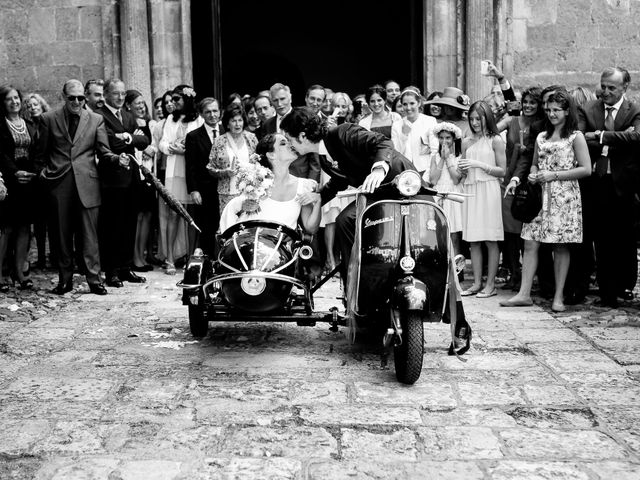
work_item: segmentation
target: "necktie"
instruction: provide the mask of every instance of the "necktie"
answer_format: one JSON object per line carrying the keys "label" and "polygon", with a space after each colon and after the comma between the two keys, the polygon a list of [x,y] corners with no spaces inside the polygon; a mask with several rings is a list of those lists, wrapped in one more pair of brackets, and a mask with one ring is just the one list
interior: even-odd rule
{"label": "necktie", "polygon": [[122,123],[122,119],[120,110],[117,110],[116,113],[116,117],[120,123]]}
{"label": "necktie", "polygon": [[[608,156],[603,155],[596,161],[595,170],[596,174],[600,177],[602,177],[607,174],[609,167],[609,160]],[[604,124],[604,129],[607,131],[614,131],[613,107],[606,107],[607,112]]]}
{"label": "necktie", "polygon": [[70,112],[68,122],[69,120],[69,134],[72,140],[74,139],[75,133],[76,133],[79,121],[79,115],[73,114],[72,115]]}

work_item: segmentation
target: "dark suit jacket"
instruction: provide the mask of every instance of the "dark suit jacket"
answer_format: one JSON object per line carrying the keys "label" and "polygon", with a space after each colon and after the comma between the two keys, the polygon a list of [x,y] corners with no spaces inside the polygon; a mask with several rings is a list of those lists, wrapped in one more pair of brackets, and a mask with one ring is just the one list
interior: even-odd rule
{"label": "dark suit jacket", "polygon": [[[605,131],[600,145],[599,139],[587,141],[592,165],[601,156],[603,146],[607,145],[611,171],[614,186],[618,195],[627,195],[637,191],[640,178],[640,107],[624,99],[615,119],[615,131]],[[598,100],[587,103],[579,110],[579,129],[584,133],[604,130],[605,112],[605,106],[603,100]],[[625,131],[631,126],[636,131],[630,132]]]}
{"label": "dark suit jacket", "polygon": [[96,162],[96,154],[101,164],[106,163],[118,164],[120,158],[109,149],[108,139],[102,116],[82,109],[79,122],[74,138],[70,137],[63,107],[56,110],[48,112],[42,115],[42,123],[36,157],[36,168],[42,168],[41,177],[45,183],[57,182],[71,170],[75,176],[75,182],[80,199],[84,208],[91,208],[99,206],[101,202],[99,175]]}
{"label": "dark suit jacket", "polygon": [[205,125],[202,126],[188,133],[186,137],[185,144],[186,182],[188,192],[197,191],[201,193],[207,191],[213,194],[217,194],[217,180],[209,172],[206,167],[209,162],[209,158],[211,151],[212,143],[206,129]]}
{"label": "dark suit jacket", "polygon": [[[139,128],[133,114],[121,109],[122,122],[119,121],[106,105],[94,112],[103,117],[109,141],[110,149],[117,154],[126,153],[131,155],[135,155],[135,150],[143,150],[150,144],[151,136],[148,126],[143,128],[145,135],[133,135],[134,131]],[[101,184],[105,188],[123,188],[134,184],[138,184],[140,179],[139,170],[137,163],[132,161],[129,169],[124,168],[118,164],[104,163],[100,162],[98,166]],[[128,144],[123,140],[116,137],[116,134],[125,132],[132,135],[132,141]]]}
{"label": "dark suit jacket", "polygon": [[394,149],[393,144],[390,139],[379,133],[370,131],[353,123],[345,123],[336,127],[330,128],[324,140],[325,146],[332,160],[333,164],[323,155],[321,159],[321,166],[331,177],[330,181],[322,188],[321,195],[323,204],[335,197],[337,192],[343,190],[349,186],[360,187],[376,162],[385,162],[389,168],[384,182],[388,182],[404,170],[416,170],[412,162]]}
{"label": "dark suit jacket", "polygon": [[[314,153],[309,153],[299,157],[290,165],[289,172],[296,177],[312,179],[319,183],[320,183],[320,174],[321,170],[319,156]],[[276,133],[276,122],[277,116],[274,116],[266,121],[262,127],[261,127],[259,139],[263,136],[270,133]]]}
{"label": "dark suit jacket", "polygon": [[543,120],[536,120],[531,123],[529,130],[529,134],[526,143],[526,149],[522,151],[519,144],[512,144],[508,141],[506,153],[507,159],[506,172],[503,181],[506,186],[513,177],[518,177],[521,183],[527,180],[533,160],[533,155],[537,136],[543,129]]}
{"label": "dark suit jacket", "polygon": [[15,142],[6,121],[0,121],[0,169],[7,187],[11,188],[11,186],[17,184],[15,173],[20,170],[27,171],[33,173],[39,173],[34,161],[36,153],[37,139],[38,138],[36,126],[30,120],[25,120],[27,130],[31,139],[28,158],[16,163],[15,158]]}

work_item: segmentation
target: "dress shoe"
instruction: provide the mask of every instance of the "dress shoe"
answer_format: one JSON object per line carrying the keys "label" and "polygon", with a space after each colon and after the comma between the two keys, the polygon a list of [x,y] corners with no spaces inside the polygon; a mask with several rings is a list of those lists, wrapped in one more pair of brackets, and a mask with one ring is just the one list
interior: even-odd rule
{"label": "dress shoe", "polygon": [[70,283],[62,284],[64,283],[60,283],[55,287],[49,292],[58,295],[63,295],[73,290],[73,286],[72,282],[68,282]]}
{"label": "dress shoe", "polygon": [[99,283],[95,284],[89,284],[89,289],[91,293],[98,295],[105,295],[108,293],[106,289],[103,284]]}
{"label": "dress shoe", "polygon": [[585,299],[585,295],[580,293],[571,293],[565,297],[564,302],[565,305],[576,305],[584,303]]}
{"label": "dress shoe", "polygon": [[614,297],[613,299],[607,298],[602,298],[593,302],[593,306],[604,308],[612,308],[614,309],[619,307],[618,303],[616,299]]}
{"label": "dress shoe", "polygon": [[123,287],[123,283],[118,276],[114,275],[112,275],[107,278],[106,283],[107,285],[111,287],[118,288]]}
{"label": "dress shoe", "polygon": [[634,299],[634,295],[632,291],[628,289],[626,289],[616,295],[620,298],[626,301],[631,301]]}
{"label": "dress shoe", "polygon": [[132,283],[144,283],[146,282],[146,278],[138,275],[129,269],[125,270],[122,270],[119,275],[119,277],[122,281],[126,281]]}

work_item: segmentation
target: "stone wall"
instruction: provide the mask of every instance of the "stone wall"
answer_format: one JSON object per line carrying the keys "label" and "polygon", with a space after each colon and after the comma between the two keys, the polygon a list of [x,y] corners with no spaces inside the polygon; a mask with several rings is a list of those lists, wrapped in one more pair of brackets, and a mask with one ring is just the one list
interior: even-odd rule
{"label": "stone wall", "polygon": [[114,24],[114,0],[0,0],[0,82],[13,84],[25,93],[35,91],[40,92],[52,105],[59,104],[61,87],[65,80],[74,77],[83,80],[108,76],[114,73],[112,38],[115,33],[110,26]]}
{"label": "stone wall", "polygon": [[514,59],[513,75],[514,81],[518,86],[543,85],[557,83],[594,89],[599,80],[600,73],[604,67],[615,65],[627,68],[631,74],[630,96],[638,98],[640,94],[640,0],[513,0],[512,47]]}

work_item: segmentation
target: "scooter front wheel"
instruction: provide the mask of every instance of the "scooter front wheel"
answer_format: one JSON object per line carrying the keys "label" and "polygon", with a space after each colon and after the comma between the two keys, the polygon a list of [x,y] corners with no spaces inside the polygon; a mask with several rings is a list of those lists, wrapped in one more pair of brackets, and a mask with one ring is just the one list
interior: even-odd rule
{"label": "scooter front wheel", "polygon": [[402,329],[401,344],[394,347],[394,361],[397,380],[402,383],[409,384],[414,384],[420,376],[423,362],[424,348],[424,335],[423,322],[419,313],[413,312],[400,312],[400,321]]}

